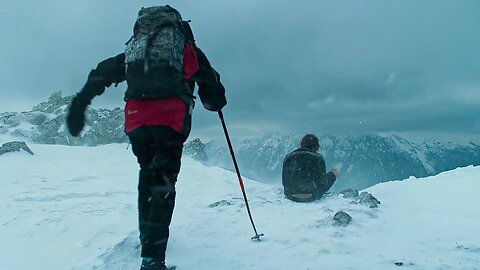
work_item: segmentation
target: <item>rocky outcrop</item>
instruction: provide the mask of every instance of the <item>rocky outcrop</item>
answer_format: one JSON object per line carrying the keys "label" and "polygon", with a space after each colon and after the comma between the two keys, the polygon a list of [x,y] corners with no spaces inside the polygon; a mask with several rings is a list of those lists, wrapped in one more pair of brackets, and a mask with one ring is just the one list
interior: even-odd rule
{"label": "rocky outcrop", "polygon": [[365,191],[361,193],[353,202],[357,204],[363,204],[371,208],[377,208],[380,203],[381,205],[381,202],[370,193]]}
{"label": "rocky outcrop", "polygon": [[347,189],[346,189],[340,192],[339,194],[341,194],[343,198],[355,198],[359,197],[359,191],[355,189],[351,188]]}
{"label": "rocky outcrop", "polygon": [[198,161],[202,162],[206,162],[207,160],[207,156],[205,150],[205,146],[198,137],[195,139],[186,143],[184,147],[184,153]]}
{"label": "rocky outcrop", "polygon": [[25,142],[17,141],[11,141],[13,142],[8,142],[3,144],[0,148],[0,155],[7,154],[5,153],[15,152],[23,150],[28,153],[32,155],[34,155],[33,151],[27,146]]}
{"label": "rocky outcrop", "polygon": [[349,225],[352,220],[352,218],[350,215],[343,211],[338,211],[334,216],[333,218],[334,222],[335,225],[344,227],[348,225]]}
{"label": "rocky outcrop", "polygon": [[127,142],[127,138],[123,130],[124,124],[124,113],[122,109],[116,108],[112,110],[88,108],[86,112],[86,124],[83,132],[77,137],[72,137],[66,129],[65,122],[69,104],[73,96],[62,97],[61,92],[56,92],[51,95],[47,101],[33,107],[32,111],[28,112],[12,113],[4,113],[0,114],[0,135],[5,134],[14,137],[38,143],[49,144],[76,145],[85,145],[92,146],[113,143]]}

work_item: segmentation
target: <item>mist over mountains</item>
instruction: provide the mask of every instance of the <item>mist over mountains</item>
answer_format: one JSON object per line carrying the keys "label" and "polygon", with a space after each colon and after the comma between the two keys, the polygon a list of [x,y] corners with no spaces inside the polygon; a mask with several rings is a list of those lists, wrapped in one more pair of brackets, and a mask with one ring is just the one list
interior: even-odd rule
{"label": "mist over mountains", "polygon": [[[337,191],[350,187],[361,189],[386,181],[407,179],[411,176],[422,177],[433,175],[459,167],[480,164],[480,138],[470,137],[459,135],[448,135],[406,134],[402,135],[388,134],[367,134],[355,136],[349,135],[337,136],[325,135],[319,136],[320,144],[320,152],[325,158],[327,169],[335,167],[340,170],[341,176],[332,188]],[[302,135],[298,134],[291,134],[273,133],[260,138],[238,140],[234,142],[236,156],[243,175],[258,181],[280,183],[283,160],[286,154],[298,148]],[[205,144],[205,151],[208,158],[205,162],[210,165],[214,165],[233,170],[232,162],[225,142],[217,140]]]}
{"label": "mist over mountains", "polygon": [[[350,187],[362,189],[380,182],[405,179],[411,176],[425,177],[456,168],[471,165],[480,165],[480,135],[452,134],[400,133],[398,134],[371,134],[334,136],[320,135],[320,153],[324,156],[328,170],[334,167],[340,170],[341,177],[332,188],[336,191]],[[86,127],[79,137],[71,137],[65,129],[65,120],[67,109],[71,96],[62,97],[61,92],[56,92],[49,97],[48,101],[41,103],[28,112],[0,112],[0,143],[10,140],[20,140],[42,144],[81,145],[93,146],[114,143],[129,142],[123,130],[124,116],[123,109],[117,108],[112,110],[91,108],[87,110]],[[298,148],[302,134],[272,133],[260,137],[243,139],[233,138],[233,144],[242,175],[260,182],[280,184],[283,159],[286,154]],[[219,139],[204,143],[197,139],[193,139],[185,145],[184,153],[193,157],[210,166],[217,166],[233,171],[233,165],[225,140]]]}

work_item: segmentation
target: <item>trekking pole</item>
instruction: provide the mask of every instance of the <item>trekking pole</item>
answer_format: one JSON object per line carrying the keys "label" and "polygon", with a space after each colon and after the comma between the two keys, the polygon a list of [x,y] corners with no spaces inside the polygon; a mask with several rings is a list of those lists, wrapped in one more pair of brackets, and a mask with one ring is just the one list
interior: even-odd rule
{"label": "trekking pole", "polygon": [[224,119],[222,111],[218,111],[218,112],[222,125],[230,152],[234,165],[239,182],[244,199],[248,214],[253,228],[255,233],[255,236],[251,237],[251,240],[255,240],[260,241],[260,237],[265,235],[263,234],[258,234],[252,217],[247,198],[245,190],[243,181],[241,177],[240,173],[234,153],[232,145],[228,133]]}

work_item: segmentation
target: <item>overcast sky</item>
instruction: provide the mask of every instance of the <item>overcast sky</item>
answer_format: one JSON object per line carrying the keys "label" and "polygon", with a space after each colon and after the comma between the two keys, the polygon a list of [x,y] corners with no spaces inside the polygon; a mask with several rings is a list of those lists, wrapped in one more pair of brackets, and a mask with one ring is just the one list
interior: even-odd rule
{"label": "overcast sky", "polygon": [[[134,1],[130,0],[34,1],[7,0],[3,2],[0,12],[0,60],[0,112],[30,110],[32,106],[46,99],[52,92],[62,90],[64,95],[73,94],[81,88],[90,70],[100,61],[123,51],[125,42],[129,39],[138,10],[142,6],[170,4],[180,11],[184,19],[190,19],[197,42],[221,75],[227,90],[228,104],[224,111],[232,135],[242,136],[273,131],[332,133],[349,133],[413,131],[480,133],[480,1],[476,0],[367,0],[337,0],[333,1],[313,0],[270,0]],[[209,137],[221,132],[216,114],[205,111],[198,100],[194,115],[193,136]],[[126,85],[122,84],[95,100],[93,107],[123,107],[123,95]]]}

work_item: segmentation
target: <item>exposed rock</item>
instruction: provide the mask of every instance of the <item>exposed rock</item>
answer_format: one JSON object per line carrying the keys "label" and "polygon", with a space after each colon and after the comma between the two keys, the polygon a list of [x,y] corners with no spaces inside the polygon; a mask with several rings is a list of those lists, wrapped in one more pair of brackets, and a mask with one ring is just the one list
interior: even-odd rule
{"label": "exposed rock", "polygon": [[333,220],[335,221],[335,225],[342,226],[346,226],[351,223],[352,218],[350,215],[343,211],[339,211],[334,215]]}
{"label": "exposed rock", "polygon": [[232,202],[225,200],[220,200],[220,201],[213,203],[208,206],[209,208],[213,208],[221,206],[228,206],[233,204]]}
{"label": "exposed rock", "polygon": [[340,192],[341,193],[338,193],[343,195],[343,198],[357,198],[359,195],[359,191],[353,188],[348,188],[350,189],[346,189]]}
{"label": "exposed rock", "polygon": [[28,115],[27,114],[27,119],[30,124],[35,125],[39,125],[43,123],[47,120],[47,116],[45,114],[39,113],[32,113]]}
{"label": "exposed rock", "polygon": [[27,129],[17,128],[11,132],[11,135],[17,138],[20,138],[31,139],[31,129]]}
{"label": "exposed rock", "polygon": [[34,106],[31,111],[38,111],[46,113],[52,113],[59,110],[59,109],[63,109],[64,110],[69,103],[72,97],[71,96],[63,97],[62,98],[62,93],[63,92],[59,91],[58,92],[54,92],[49,98],[47,102],[43,102],[38,105]]}
{"label": "exposed rock", "polygon": [[0,116],[0,124],[9,128],[18,126],[20,124],[21,120],[21,115],[18,113],[1,113]]}
{"label": "exposed rock", "polygon": [[371,193],[364,191],[359,196],[354,202],[354,203],[363,204],[369,206],[370,208],[374,208],[378,207],[379,206],[377,205],[382,203],[374,197]]}
{"label": "exposed rock", "polygon": [[196,160],[203,162],[207,161],[207,156],[205,150],[205,146],[198,137],[195,139],[186,143],[184,148],[184,152],[185,154],[190,156]]}
{"label": "exposed rock", "polygon": [[32,155],[34,155],[33,151],[27,146],[25,142],[15,141],[11,141],[13,142],[8,142],[3,144],[0,148],[0,155],[11,152],[16,152],[22,150],[23,150]]}

